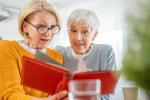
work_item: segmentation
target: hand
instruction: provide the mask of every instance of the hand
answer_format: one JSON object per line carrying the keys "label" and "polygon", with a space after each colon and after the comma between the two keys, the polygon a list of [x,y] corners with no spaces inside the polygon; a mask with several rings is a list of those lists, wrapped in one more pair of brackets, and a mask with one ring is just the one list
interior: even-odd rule
{"label": "hand", "polygon": [[64,91],[60,92],[51,96],[49,96],[47,100],[63,100],[61,99],[65,100],[68,100],[67,95],[68,94],[67,91]]}

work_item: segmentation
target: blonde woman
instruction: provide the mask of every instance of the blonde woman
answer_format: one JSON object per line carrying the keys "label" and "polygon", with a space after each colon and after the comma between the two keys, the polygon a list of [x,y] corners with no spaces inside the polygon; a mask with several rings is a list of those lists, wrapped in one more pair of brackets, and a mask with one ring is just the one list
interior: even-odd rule
{"label": "blonde woman", "polygon": [[23,56],[27,56],[33,58],[35,58],[35,50],[39,50],[56,61],[61,64],[63,64],[63,58],[61,54],[60,54],[56,51],[47,47],[53,36],[59,32],[60,28],[60,19],[56,9],[53,5],[49,4],[46,0],[34,0],[24,7],[20,13],[19,18],[19,30],[24,40],[20,41],[10,41],[4,40],[0,41],[0,100],[58,100],[63,98],[67,95],[66,91],[61,92],[57,94],[51,95],[34,89],[26,86],[22,86],[21,81],[21,79],[22,59]]}

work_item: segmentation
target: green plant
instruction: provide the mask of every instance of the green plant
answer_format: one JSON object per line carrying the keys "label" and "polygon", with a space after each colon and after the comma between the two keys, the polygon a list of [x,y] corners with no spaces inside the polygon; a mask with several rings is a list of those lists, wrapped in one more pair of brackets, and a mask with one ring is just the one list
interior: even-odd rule
{"label": "green plant", "polygon": [[136,84],[150,93],[150,56],[150,1],[148,0],[145,2],[140,2],[139,5],[139,10],[137,15],[134,13],[127,14],[127,26],[128,24],[127,32],[129,33],[127,37],[128,39],[128,46],[127,51],[124,58],[123,63],[123,71],[127,79],[128,79],[135,82]]}

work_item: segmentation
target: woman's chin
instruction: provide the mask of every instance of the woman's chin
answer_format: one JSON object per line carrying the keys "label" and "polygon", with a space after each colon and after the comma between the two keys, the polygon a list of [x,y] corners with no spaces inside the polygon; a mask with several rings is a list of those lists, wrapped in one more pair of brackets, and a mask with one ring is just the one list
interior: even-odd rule
{"label": "woman's chin", "polygon": [[75,50],[74,52],[77,54],[82,54],[86,51],[82,50]]}
{"label": "woman's chin", "polygon": [[43,49],[48,47],[48,45],[47,44],[43,45],[45,44],[38,46],[39,49]]}

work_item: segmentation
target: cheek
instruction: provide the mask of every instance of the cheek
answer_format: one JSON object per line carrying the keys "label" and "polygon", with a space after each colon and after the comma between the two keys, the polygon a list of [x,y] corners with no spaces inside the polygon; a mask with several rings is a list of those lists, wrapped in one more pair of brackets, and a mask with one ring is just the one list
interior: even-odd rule
{"label": "cheek", "polygon": [[91,42],[91,39],[86,39],[85,42],[85,46],[88,48],[91,44],[92,40]]}
{"label": "cheek", "polygon": [[30,34],[32,37],[37,37],[38,35],[39,34],[33,31],[31,31]]}
{"label": "cheek", "polygon": [[32,42],[37,43],[35,42],[39,41],[40,37],[36,34],[32,34],[34,33],[30,34],[30,38]]}
{"label": "cheek", "polygon": [[36,29],[32,28],[29,27],[28,29],[28,33],[30,37],[30,38],[34,39],[38,37],[38,34]]}
{"label": "cheek", "polygon": [[71,43],[74,41],[73,36],[69,35],[70,44]]}

